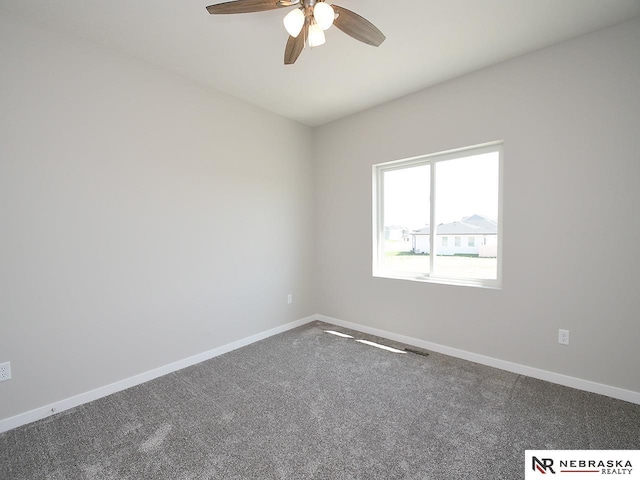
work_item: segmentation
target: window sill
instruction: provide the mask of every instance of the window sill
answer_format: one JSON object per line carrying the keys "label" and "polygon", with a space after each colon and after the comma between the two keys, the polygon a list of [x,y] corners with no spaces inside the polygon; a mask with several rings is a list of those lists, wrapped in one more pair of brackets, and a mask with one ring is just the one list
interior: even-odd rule
{"label": "window sill", "polygon": [[426,275],[416,274],[403,274],[383,272],[374,272],[372,277],[396,280],[407,280],[416,282],[437,284],[455,286],[474,287],[495,290],[502,290],[502,286],[495,280],[465,280],[461,279],[439,278],[430,277]]}

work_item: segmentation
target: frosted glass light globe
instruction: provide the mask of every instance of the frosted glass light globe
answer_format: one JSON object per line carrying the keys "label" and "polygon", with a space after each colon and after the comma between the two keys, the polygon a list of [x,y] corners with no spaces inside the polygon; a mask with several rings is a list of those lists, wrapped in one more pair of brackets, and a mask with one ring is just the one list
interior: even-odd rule
{"label": "frosted glass light globe", "polygon": [[317,2],[314,7],[314,17],[318,25],[322,30],[326,30],[331,27],[334,21],[335,15],[334,9],[326,2]]}
{"label": "frosted glass light globe", "polygon": [[309,47],[313,48],[314,47],[319,46],[325,43],[326,39],[325,38],[324,32],[320,27],[320,26],[315,23],[309,26],[308,38]]}
{"label": "frosted glass light globe", "polygon": [[305,20],[305,15],[301,9],[295,9],[290,12],[284,17],[283,21],[285,28],[289,34],[293,37],[297,37],[300,33],[304,24]]}

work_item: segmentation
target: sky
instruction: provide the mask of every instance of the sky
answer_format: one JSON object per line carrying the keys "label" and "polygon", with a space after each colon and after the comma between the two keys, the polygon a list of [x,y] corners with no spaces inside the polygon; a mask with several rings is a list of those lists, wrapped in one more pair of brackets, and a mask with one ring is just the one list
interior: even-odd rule
{"label": "sky", "polygon": [[[498,153],[493,152],[454,160],[436,162],[436,219],[437,224],[453,222],[474,214],[480,214],[497,221],[499,169]],[[384,226],[395,225],[415,229],[421,228],[430,223],[430,165],[386,171],[384,181]]]}

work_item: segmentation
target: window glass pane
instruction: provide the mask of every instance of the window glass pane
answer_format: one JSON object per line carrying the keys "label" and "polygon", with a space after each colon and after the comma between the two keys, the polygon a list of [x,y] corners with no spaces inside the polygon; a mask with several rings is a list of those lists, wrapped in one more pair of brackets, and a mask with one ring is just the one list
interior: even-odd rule
{"label": "window glass pane", "polygon": [[429,229],[430,207],[430,164],[385,171],[383,178],[383,233],[381,260],[383,269],[388,272],[421,273],[426,274],[430,271],[429,252],[430,234]]}
{"label": "window glass pane", "polygon": [[[497,279],[498,211],[499,179],[499,154],[494,152],[450,160],[436,162],[436,211],[437,237],[443,238],[443,242],[437,242],[436,256],[434,260],[434,277],[474,279]],[[459,237],[475,235],[483,238],[482,242],[469,241],[461,242]],[[454,242],[444,242],[445,235],[454,236]]]}
{"label": "window glass pane", "polygon": [[[373,275],[451,283],[500,287],[499,268],[501,261],[498,257],[501,231],[498,224],[499,214],[501,148],[487,145],[411,158],[403,161],[375,165],[374,213],[375,217]],[[431,199],[436,204],[431,219]],[[431,182],[436,190],[430,192]]]}

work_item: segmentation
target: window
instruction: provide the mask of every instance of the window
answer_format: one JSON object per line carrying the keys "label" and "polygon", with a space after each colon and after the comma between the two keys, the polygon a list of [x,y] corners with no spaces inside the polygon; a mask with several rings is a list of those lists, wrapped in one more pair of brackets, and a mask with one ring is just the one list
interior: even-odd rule
{"label": "window", "polygon": [[[501,189],[502,143],[497,142],[489,144],[374,165],[373,246],[373,276],[475,286],[500,287],[502,238],[501,219]],[[391,231],[408,232],[409,241],[403,241],[400,235],[389,235]],[[453,246],[448,240],[453,237]]]}

